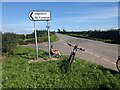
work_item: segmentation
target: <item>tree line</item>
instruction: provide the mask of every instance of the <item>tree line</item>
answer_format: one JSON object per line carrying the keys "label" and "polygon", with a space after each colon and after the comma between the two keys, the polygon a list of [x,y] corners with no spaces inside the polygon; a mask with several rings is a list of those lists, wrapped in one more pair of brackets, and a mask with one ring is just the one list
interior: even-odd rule
{"label": "tree line", "polygon": [[58,29],[58,33],[65,34],[80,38],[94,39],[98,40],[96,39],[101,40],[107,40],[105,41],[109,43],[120,44],[120,36],[119,32],[120,30],[118,29],[110,29],[105,31],[99,30],[95,30],[81,31],[69,31],[69,32],[65,30],[61,31],[62,30]]}

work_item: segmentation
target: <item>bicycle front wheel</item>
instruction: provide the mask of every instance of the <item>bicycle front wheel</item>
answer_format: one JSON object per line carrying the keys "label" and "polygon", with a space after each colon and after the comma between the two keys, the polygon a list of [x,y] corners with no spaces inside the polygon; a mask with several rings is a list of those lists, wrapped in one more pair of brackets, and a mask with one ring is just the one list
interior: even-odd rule
{"label": "bicycle front wheel", "polygon": [[119,58],[116,63],[116,66],[119,72],[120,72],[120,58]]}

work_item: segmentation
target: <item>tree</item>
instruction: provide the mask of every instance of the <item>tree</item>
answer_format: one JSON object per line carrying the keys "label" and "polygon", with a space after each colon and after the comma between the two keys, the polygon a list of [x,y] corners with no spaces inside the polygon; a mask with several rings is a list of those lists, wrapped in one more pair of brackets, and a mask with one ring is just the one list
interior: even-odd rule
{"label": "tree", "polygon": [[65,34],[66,31],[63,27],[63,31]]}
{"label": "tree", "polygon": [[17,35],[13,33],[4,33],[2,36],[2,52],[8,53],[6,54],[8,55],[13,54],[13,52],[17,45]]}
{"label": "tree", "polygon": [[57,28],[59,34],[61,31],[58,27],[58,30]]}

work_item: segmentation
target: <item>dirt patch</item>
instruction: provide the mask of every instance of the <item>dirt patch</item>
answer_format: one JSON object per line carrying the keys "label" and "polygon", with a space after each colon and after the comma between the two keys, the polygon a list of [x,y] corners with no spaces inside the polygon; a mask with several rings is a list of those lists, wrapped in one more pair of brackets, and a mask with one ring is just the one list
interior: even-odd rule
{"label": "dirt patch", "polygon": [[[47,42],[38,42],[38,45],[46,46],[47,44]],[[22,45],[20,46],[35,46],[35,43],[28,43],[30,44]]]}
{"label": "dirt patch", "polygon": [[44,60],[43,58],[39,58],[36,60],[31,60],[27,62],[30,63],[39,62],[43,62],[52,61],[59,60],[59,58],[52,58],[48,60]]}
{"label": "dirt patch", "polygon": [[59,60],[59,58],[51,58],[51,60]]}

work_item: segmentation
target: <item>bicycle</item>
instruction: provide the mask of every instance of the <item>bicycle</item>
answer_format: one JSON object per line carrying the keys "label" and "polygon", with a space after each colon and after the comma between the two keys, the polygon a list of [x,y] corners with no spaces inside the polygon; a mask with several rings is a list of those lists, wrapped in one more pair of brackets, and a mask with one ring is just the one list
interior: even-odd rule
{"label": "bicycle", "polygon": [[73,50],[72,50],[66,63],[65,64],[65,72],[67,73],[68,70],[73,62],[74,58],[76,54],[77,49],[78,50],[85,51],[85,49],[81,48],[79,48],[77,44],[75,45],[73,45],[69,43],[66,43],[71,47],[73,47]]}
{"label": "bicycle", "polygon": [[120,72],[120,56],[118,56],[118,60],[116,62],[116,66],[119,72]]}

